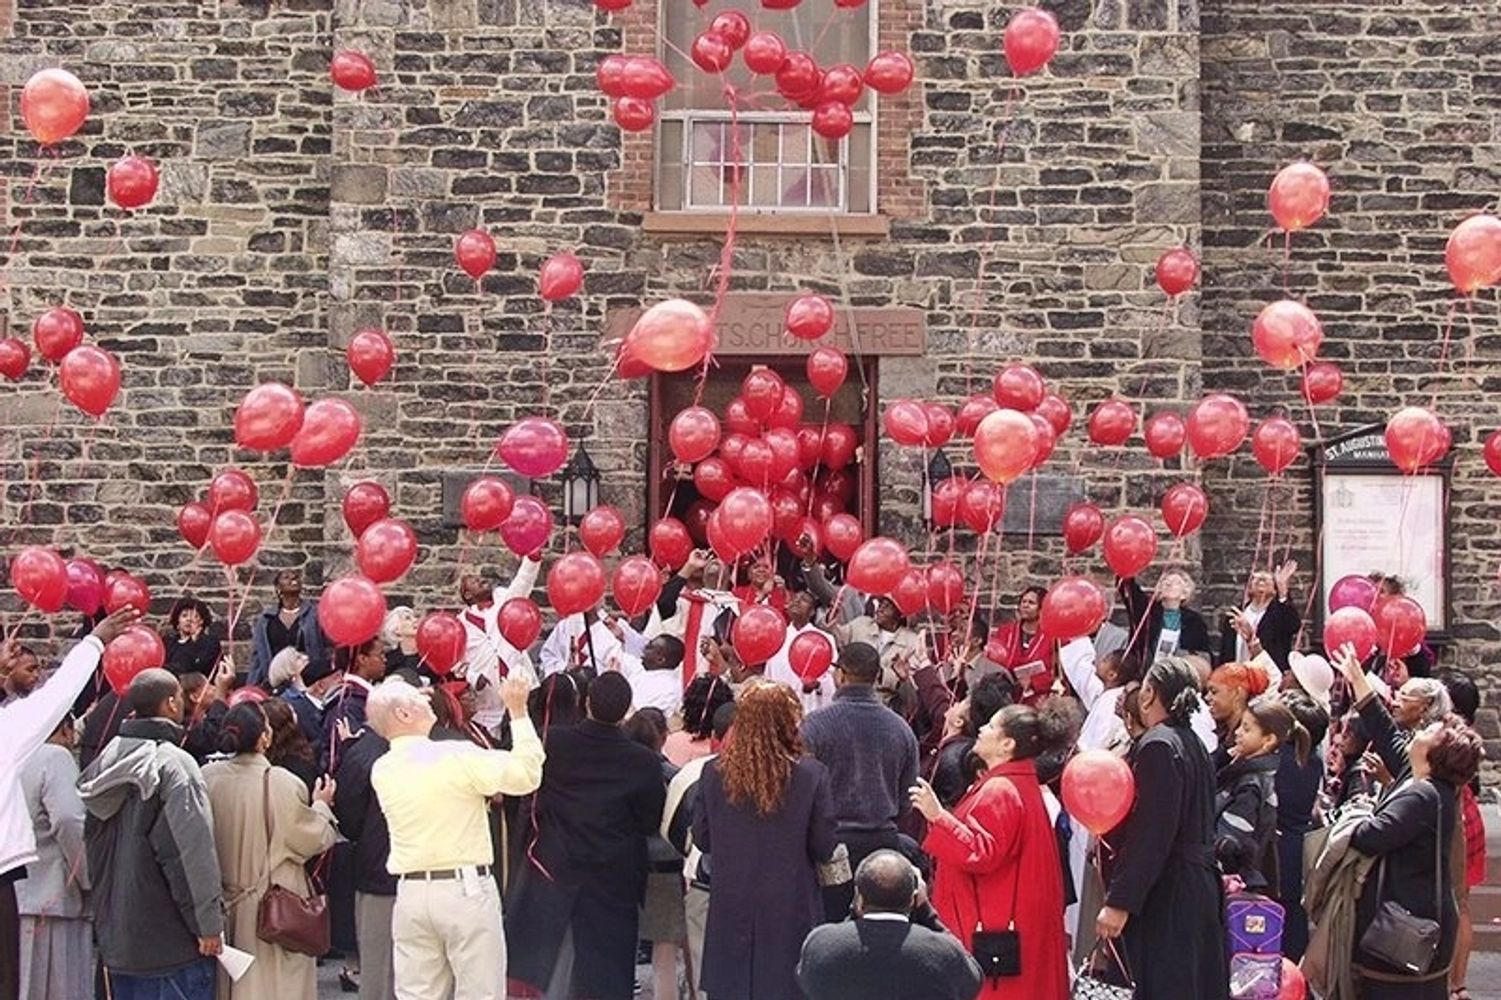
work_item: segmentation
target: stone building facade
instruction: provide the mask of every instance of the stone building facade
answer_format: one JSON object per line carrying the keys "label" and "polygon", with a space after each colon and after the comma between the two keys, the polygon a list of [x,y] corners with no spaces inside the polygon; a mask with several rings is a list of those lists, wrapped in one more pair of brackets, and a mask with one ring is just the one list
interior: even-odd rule
{"label": "stone building facade", "polygon": [[[174,512],[229,463],[251,470],[277,519],[250,583],[250,607],[267,595],[268,569],[298,564],[317,582],[347,568],[352,544],[337,511],[345,487],[364,478],[384,483],[423,542],[418,565],[389,594],[427,607],[451,600],[459,564],[504,567],[510,558],[494,539],[466,539],[441,516],[445,475],[484,468],[496,437],[516,417],[544,411],[560,419],[603,471],[602,500],[623,509],[637,547],[649,518],[648,464],[661,430],[646,383],[613,381],[602,336],[630,310],[675,294],[708,299],[721,276],[724,218],[662,211],[652,134],[621,134],[593,74],[607,53],[653,51],[663,12],[650,0],[609,15],[580,0],[192,0],[168,2],[0,0],[0,105],[13,117],[1,145],[7,228],[16,233],[0,307],[21,335],[42,308],[67,303],[125,366],[123,396],[97,425],[64,405],[40,365],[1,396],[6,544],[48,542],[144,573],[162,600],[188,584],[221,606],[229,591],[222,572],[177,540]],[[1483,295],[1461,313],[1450,361],[1438,358],[1449,292],[1441,261],[1446,232],[1469,211],[1495,204],[1501,59],[1495,6],[1403,0],[1298,3],[1257,0],[1047,0],[1063,28],[1062,48],[1046,72],[1013,82],[999,49],[1010,7],[967,0],[869,0],[875,47],[909,50],[918,68],[913,88],[875,104],[874,213],[742,214],[728,279],[732,295],[820,290],[844,308],[915,310],[924,331],[922,353],[874,357],[875,403],[904,395],[957,403],[1009,359],[1029,360],[1074,404],[1075,424],[1048,468],[1108,508],[1152,512],[1167,484],[1202,477],[1213,511],[1190,543],[1162,551],[1201,574],[1206,608],[1233,601],[1260,540],[1267,478],[1246,452],[1205,465],[1090,447],[1080,430],[1089,407],[1115,394],[1147,410],[1186,407],[1208,389],[1240,393],[1257,419],[1283,407],[1312,441],[1296,378],[1265,367],[1247,335],[1255,311],[1287,289],[1318,311],[1347,388],[1318,418],[1325,437],[1385,418],[1401,402],[1436,402],[1456,437],[1452,511],[1453,663],[1483,673],[1501,649],[1497,488],[1480,459],[1480,441],[1501,419],[1495,298]],[[356,454],[328,471],[298,471],[234,450],[230,416],[246,388],[270,378],[350,399],[366,419]],[[40,154],[14,120],[20,83],[46,65],[67,66],[90,86],[95,112],[78,138]],[[1270,236],[1263,192],[1277,168],[1302,156],[1322,164],[1335,185],[1329,218],[1294,239],[1288,264]],[[879,444],[877,526],[921,548],[922,456]],[[104,203],[103,168],[127,150],[154,157],[164,173],[156,204],[131,214]],[[355,329],[388,329],[399,353],[394,374],[371,390],[352,384],[341,350]],[[1057,536],[1007,536],[1000,590],[1056,574],[1064,552]],[[1275,488],[1289,554],[1313,565],[1307,460]],[[1159,253],[1181,243],[1202,251],[1202,288],[1167,308],[1151,277]],[[588,271],[582,295],[545,310],[534,284],[540,262],[562,249],[579,253]],[[501,248],[496,269],[476,286],[452,264],[455,234],[485,226]],[[345,47],[368,53],[382,82],[364,95],[336,94],[327,77],[329,55]],[[823,0],[814,18],[857,16]]]}

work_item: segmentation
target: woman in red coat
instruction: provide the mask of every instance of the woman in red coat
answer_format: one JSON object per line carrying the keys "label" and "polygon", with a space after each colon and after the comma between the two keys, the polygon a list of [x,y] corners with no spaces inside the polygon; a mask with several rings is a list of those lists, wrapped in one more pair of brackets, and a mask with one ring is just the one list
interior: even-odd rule
{"label": "woman in red coat", "polygon": [[1022,591],[1018,599],[1016,620],[996,626],[985,647],[985,657],[1012,672],[1020,689],[1019,700],[1026,704],[1034,704],[1049,695],[1058,672],[1054,640],[1040,627],[1040,607],[1047,590],[1036,585]]}
{"label": "woman in red coat", "polygon": [[1020,975],[986,979],[981,1000],[1065,1000],[1069,992],[1062,873],[1055,831],[1044,802],[1034,766],[1034,757],[1067,746],[1074,738],[1062,706],[1049,702],[1038,708],[1016,705],[1003,708],[980,730],[974,749],[986,768],[951,814],[942,807],[926,781],[911,791],[913,803],[929,822],[924,846],[937,865],[931,900],[945,926],[973,952],[974,931],[1016,931],[1020,947]]}

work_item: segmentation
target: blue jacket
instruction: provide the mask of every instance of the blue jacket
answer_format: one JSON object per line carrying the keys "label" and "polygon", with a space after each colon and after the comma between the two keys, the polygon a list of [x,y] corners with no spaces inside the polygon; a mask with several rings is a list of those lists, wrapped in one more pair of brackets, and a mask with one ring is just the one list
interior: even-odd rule
{"label": "blue jacket", "polygon": [[[310,663],[318,663],[326,660],[333,653],[318,623],[316,603],[310,600],[304,600],[293,623],[294,644],[308,657]],[[256,615],[252,632],[252,655],[247,680],[250,685],[266,686],[270,661],[278,650],[271,649],[267,631],[269,623],[279,612],[279,605],[273,604]]]}

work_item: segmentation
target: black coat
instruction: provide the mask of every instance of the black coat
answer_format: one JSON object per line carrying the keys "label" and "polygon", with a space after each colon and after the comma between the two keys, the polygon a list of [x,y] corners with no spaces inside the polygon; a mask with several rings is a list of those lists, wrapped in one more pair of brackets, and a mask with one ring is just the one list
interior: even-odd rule
{"label": "black coat", "polygon": [[794,764],[780,810],[762,817],[753,804],[729,802],[716,759],[703,768],[693,825],[694,844],[711,856],[712,884],[705,937],[701,988],[714,1000],[793,1000],[799,996],[795,972],[803,941],[824,913],[816,866],[831,856],[836,846],[834,811],[828,770],[817,760],[806,756]]}
{"label": "black coat", "polygon": [[1139,1000],[1227,1000],[1228,978],[1221,886],[1213,855],[1215,820],[1215,772],[1199,738],[1188,726],[1158,724],[1142,736],[1131,757],[1137,798],[1127,819],[1108,836],[1105,903],[1130,913],[1123,936],[1124,956],[1135,981]]}
{"label": "black coat", "polygon": [[200,673],[210,678],[221,657],[221,644],[219,638],[206,632],[191,640],[185,641],[175,635],[166,644],[165,668],[177,676],[192,672]]}
{"label": "black coat", "polygon": [[816,927],[804,943],[796,977],[808,1000],[974,1000],[983,982],[979,966],[953,936],[905,921],[858,919]]}
{"label": "black coat", "polygon": [[[1118,581],[1118,590],[1128,613],[1129,633],[1136,640],[1128,646],[1129,651],[1137,653],[1145,665],[1152,664],[1163,627],[1163,606],[1143,590],[1133,578],[1124,578]],[[1180,609],[1181,617],[1178,651],[1184,654],[1192,653],[1210,657],[1212,652],[1207,624],[1199,612],[1184,605]],[[1145,626],[1140,626],[1144,615],[1147,620]]]}
{"label": "black coat", "polygon": [[1249,890],[1274,896],[1278,895],[1277,872],[1273,850],[1278,802],[1275,785],[1276,773],[1281,760],[1280,755],[1273,753],[1254,758],[1232,759],[1217,771],[1216,806],[1215,857],[1225,875],[1239,875]]}
{"label": "black coat", "polygon": [[1377,868],[1366,878],[1357,908],[1355,935],[1355,962],[1387,975],[1402,972],[1362,952],[1358,943],[1384,901],[1395,901],[1415,916],[1439,920],[1441,935],[1433,969],[1446,968],[1453,953],[1457,918],[1450,864],[1457,812],[1457,793],[1453,785],[1437,779],[1413,780],[1379,803],[1374,813],[1353,830],[1351,845],[1357,851],[1377,858]]}
{"label": "black coat", "polygon": [[[1283,673],[1289,670],[1289,657],[1301,624],[1301,617],[1291,600],[1278,598],[1270,602],[1256,628],[1255,633],[1263,651],[1273,660]],[[1218,663],[1228,663],[1237,661],[1237,642],[1239,634],[1226,618],[1222,631]]]}
{"label": "black coat", "polygon": [[370,783],[371,772],[375,762],[389,750],[389,742],[372,730],[368,730],[345,746],[336,776],[336,791],[333,807],[341,833],[353,843],[353,863],[354,886],[360,892],[377,895],[394,896],[397,889],[397,879],[387,869],[390,844],[389,832],[385,817]]}
{"label": "black coat", "polygon": [[337,736],[338,723],[342,720],[346,722],[351,733],[356,735],[366,724],[366,705],[369,691],[363,686],[347,681],[337,700],[327,707],[324,715],[321,741],[317,748],[319,770],[326,774],[336,769],[343,747]]}

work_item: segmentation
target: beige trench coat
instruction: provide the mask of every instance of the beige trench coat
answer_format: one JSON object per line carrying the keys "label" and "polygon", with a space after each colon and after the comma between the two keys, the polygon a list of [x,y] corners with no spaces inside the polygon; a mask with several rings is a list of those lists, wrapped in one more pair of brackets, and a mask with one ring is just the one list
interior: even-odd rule
{"label": "beige trench coat", "polygon": [[[311,892],[303,866],[306,861],[333,846],[337,832],[331,812],[322,802],[313,807],[305,784],[288,770],[272,767],[262,754],[244,754],[204,766],[226,907],[225,942],[256,957],[243,979],[233,985],[221,969],[218,980],[217,1000],[285,1000],[316,995],[316,960],[261,941],[256,934],[257,909],[266,889],[273,883],[305,896]],[[273,839],[268,849],[264,803],[267,770]]]}

